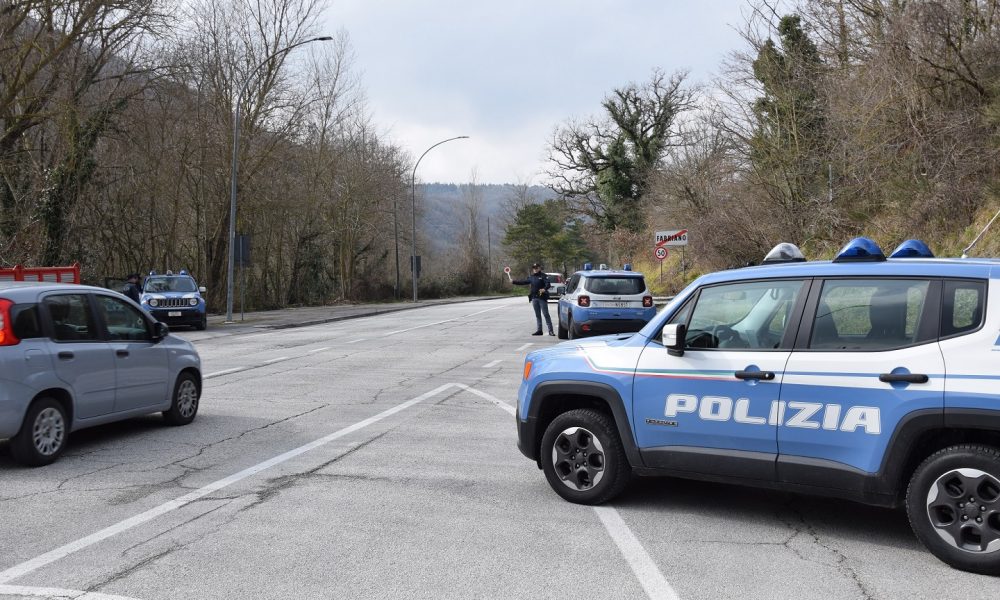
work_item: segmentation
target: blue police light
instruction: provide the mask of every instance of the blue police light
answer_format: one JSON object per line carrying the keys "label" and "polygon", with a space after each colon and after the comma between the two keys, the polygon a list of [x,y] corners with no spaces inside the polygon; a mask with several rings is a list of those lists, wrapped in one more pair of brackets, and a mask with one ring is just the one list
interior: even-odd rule
{"label": "blue police light", "polygon": [[629,263],[625,263],[623,266],[623,270],[626,271],[632,271],[632,265]]}
{"label": "blue police light", "polygon": [[593,269],[593,265],[589,262],[584,264],[583,268],[585,271],[589,271]]}
{"label": "blue police light", "polygon": [[889,258],[933,258],[934,256],[932,252],[926,244],[920,240],[914,239],[910,239],[903,242],[890,254]]}
{"label": "blue police light", "polygon": [[839,252],[833,260],[834,263],[843,262],[881,262],[887,260],[880,247],[873,240],[863,237],[857,237],[846,244]]}
{"label": "blue police light", "polygon": [[158,274],[156,272],[155,270],[151,270],[149,273],[150,276],[154,276]]}
{"label": "blue police light", "polygon": [[179,271],[179,275],[185,276],[189,275],[188,271],[185,269],[183,269]]}

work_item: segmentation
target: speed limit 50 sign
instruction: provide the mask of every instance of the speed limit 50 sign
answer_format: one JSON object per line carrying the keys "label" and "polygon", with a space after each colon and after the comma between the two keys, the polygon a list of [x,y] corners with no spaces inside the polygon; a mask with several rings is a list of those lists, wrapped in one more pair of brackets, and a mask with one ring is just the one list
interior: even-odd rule
{"label": "speed limit 50 sign", "polygon": [[668,253],[667,249],[662,246],[655,248],[654,253],[655,258],[662,261],[667,257]]}

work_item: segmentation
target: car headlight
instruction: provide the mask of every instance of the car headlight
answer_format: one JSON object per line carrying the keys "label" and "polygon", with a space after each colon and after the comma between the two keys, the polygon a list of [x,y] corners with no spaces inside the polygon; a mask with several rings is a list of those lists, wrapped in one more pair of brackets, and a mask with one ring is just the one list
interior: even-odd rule
{"label": "car headlight", "polygon": [[158,306],[159,302],[156,298],[151,298],[153,299],[149,299],[148,303],[151,307],[155,307]]}
{"label": "car headlight", "polygon": [[198,305],[198,299],[196,298],[190,298],[189,301],[189,305],[193,307]]}

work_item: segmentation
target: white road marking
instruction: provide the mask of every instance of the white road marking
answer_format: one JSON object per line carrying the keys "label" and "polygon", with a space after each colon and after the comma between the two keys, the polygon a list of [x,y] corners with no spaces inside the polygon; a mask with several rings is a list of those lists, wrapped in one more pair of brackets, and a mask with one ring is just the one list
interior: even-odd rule
{"label": "white road marking", "polygon": [[519,352],[525,350],[531,346],[535,344],[532,343],[527,343],[515,349],[515,352]]}
{"label": "white road marking", "polygon": [[454,318],[431,323],[429,323],[413,327],[394,331],[383,334],[383,337],[387,337],[395,334],[407,332],[436,325],[452,322],[503,308],[508,308],[504,305],[491,308]]}
{"label": "white road marking", "polygon": [[224,375],[233,373],[248,369],[249,367],[237,367],[228,369],[211,373],[204,376],[203,379],[209,379],[217,377]]}
{"label": "white road marking", "polygon": [[272,359],[267,360],[262,363],[262,365],[269,365],[278,362],[288,360],[292,357],[285,356],[281,356],[283,357],[279,357]]}
{"label": "white road marking", "polygon": [[[595,506],[593,509],[631,568],[650,600],[679,600],[679,597],[615,508],[607,506]],[[458,387],[491,402],[512,415],[516,412],[514,407],[489,394],[463,384],[452,384]]]}
{"label": "white road marking", "polygon": [[680,600],[678,596],[645,549],[629,528],[615,508],[607,506],[594,506],[594,510],[633,571],[650,600]]}
{"label": "white road marking", "polygon": [[15,586],[9,585],[0,585],[0,595],[9,595],[27,597],[41,597],[49,599],[90,600],[136,600],[128,597],[76,590],[42,587]]}
{"label": "white road marking", "polygon": [[351,341],[345,342],[348,344],[352,344],[364,341],[366,341],[366,338],[359,338],[361,339],[356,339]]}
{"label": "white road marking", "polygon": [[445,384],[437,388],[345,428],[216,481],[178,498],[167,502],[91,534],[0,572],[0,584],[4,584],[33,572],[74,553],[182,507],[203,497],[312,450],[378,422],[455,386],[455,384]]}
{"label": "white road marking", "polygon": [[483,364],[483,368],[491,368],[496,366],[503,362],[503,361],[499,359],[490,362],[484,365]]}
{"label": "white road marking", "polygon": [[330,349],[330,347],[324,347],[316,349],[315,349],[308,351],[308,354],[312,354],[322,352]]}

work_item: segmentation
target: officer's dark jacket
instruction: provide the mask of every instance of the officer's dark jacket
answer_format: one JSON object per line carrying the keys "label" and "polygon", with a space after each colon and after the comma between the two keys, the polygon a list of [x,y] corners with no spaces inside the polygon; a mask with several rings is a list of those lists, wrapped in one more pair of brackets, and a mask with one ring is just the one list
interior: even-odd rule
{"label": "officer's dark jacket", "polygon": [[139,287],[135,284],[131,283],[127,283],[123,290],[123,294],[135,301],[136,303],[140,303],[141,293]]}
{"label": "officer's dark jacket", "polygon": [[548,289],[550,284],[546,273],[542,272],[536,274],[531,274],[527,279],[512,280],[513,285],[529,285],[529,300],[537,298],[547,300],[549,299]]}

